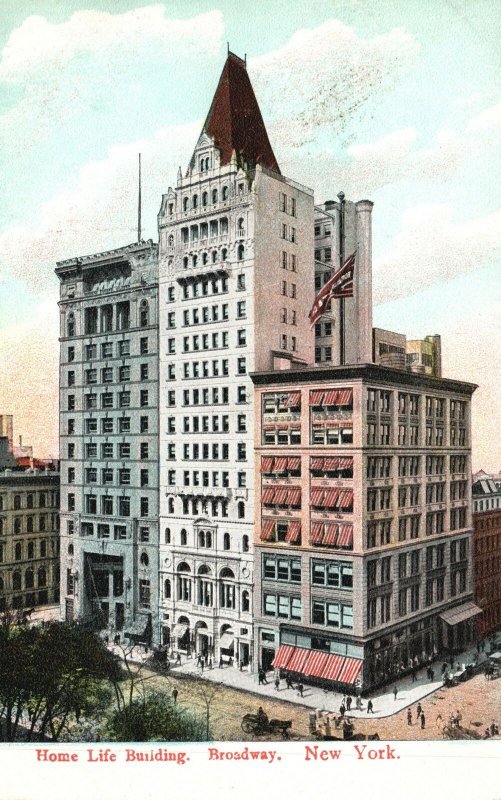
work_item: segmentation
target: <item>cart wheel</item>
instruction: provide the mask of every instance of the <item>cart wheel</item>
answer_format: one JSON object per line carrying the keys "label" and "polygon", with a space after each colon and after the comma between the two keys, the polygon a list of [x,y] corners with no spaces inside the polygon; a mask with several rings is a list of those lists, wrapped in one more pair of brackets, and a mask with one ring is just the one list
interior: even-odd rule
{"label": "cart wheel", "polygon": [[242,730],[246,733],[253,733],[255,728],[254,724],[247,720],[243,720],[241,724]]}

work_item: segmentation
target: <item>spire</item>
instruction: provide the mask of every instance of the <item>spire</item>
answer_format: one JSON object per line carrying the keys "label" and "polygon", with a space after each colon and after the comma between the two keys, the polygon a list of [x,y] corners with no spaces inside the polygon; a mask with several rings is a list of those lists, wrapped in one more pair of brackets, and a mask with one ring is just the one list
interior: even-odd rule
{"label": "spire", "polygon": [[228,56],[219,81],[203,130],[210,137],[221,152],[221,165],[230,163],[234,151],[240,164],[245,161],[251,165],[259,163],[276,172],[280,172],[247,71],[245,61],[228,51]]}

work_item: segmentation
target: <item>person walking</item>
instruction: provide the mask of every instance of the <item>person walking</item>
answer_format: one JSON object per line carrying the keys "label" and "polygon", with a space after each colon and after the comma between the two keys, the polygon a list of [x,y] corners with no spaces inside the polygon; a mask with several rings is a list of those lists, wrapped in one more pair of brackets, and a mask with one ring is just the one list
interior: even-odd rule
{"label": "person walking", "polygon": [[367,712],[373,714],[374,712],[372,699],[369,699],[367,706]]}
{"label": "person walking", "polygon": [[304,688],[304,687],[302,683],[298,683],[297,687],[298,693],[302,699],[303,696]]}
{"label": "person walking", "polygon": [[224,664],[222,655],[220,655],[219,660],[219,668],[223,668]]}
{"label": "person walking", "polygon": [[290,674],[287,674],[285,679],[286,681],[286,687],[289,689],[293,689],[293,682],[291,677]]}
{"label": "person walking", "polygon": [[397,699],[398,689],[396,685],[395,685],[393,689],[394,700],[396,701]]}
{"label": "person walking", "polygon": [[344,717],[346,710],[346,708],[344,704],[344,699],[340,706],[339,710],[341,717]]}
{"label": "person walking", "polygon": [[197,667],[200,667],[202,664],[202,658],[200,654],[198,654],[197,661]]}
{"label": "person walking", "polygon": [[275,690],[278,691],[279,691],[280,687],[280,678],[278,674],[275,677],[274,682]]}
{"label": "person walking", "polygon": [[425,717],[424,712],[422,712],[420,718],[421,725],[421,729],[424,730],[425,728]]}
{"label": "person walking", "polygon": [[209,656],[208,663],[208,668],[211,669],[213,668],[213,663],[212,658],[213,657]]}
{"label": "person walking", "polygon": [[412,714],[410,706],[407,710],[407,722],[410,727],[412,724]]}
{"label": "person walking", "polygon": [[264,683],[263,677],[264,675],[263,670],[260,668],[258,671],[258,685],[263,685]]}
{"label": "person walking", "polygon": [[417,677],[415,668],[413,667],[411,671],[411,678],[412,682],[416,682],[417,681]]}
{"label": "person walking", "polygon": [[177,704],[177,700],[179,692],[178,692],[177,688],[174,688],[172,691],[172,696],[174,704]]}
{"label": "person walking", "polygon": [[176,665],[181,665],[181,656],[179,651],[178,650],[176,657]]}
{"label": "person walking", "polygon": [[352,703],[352,697],[348,695],[346,699],[346,705],[347,711],[350,711]]}
{"label": "person walking", "polygon": [[422,707],[420,703],[418,703],[416,711],[417,711],[417,716],[419,720],[420,715],[421,717],[422,711]]}

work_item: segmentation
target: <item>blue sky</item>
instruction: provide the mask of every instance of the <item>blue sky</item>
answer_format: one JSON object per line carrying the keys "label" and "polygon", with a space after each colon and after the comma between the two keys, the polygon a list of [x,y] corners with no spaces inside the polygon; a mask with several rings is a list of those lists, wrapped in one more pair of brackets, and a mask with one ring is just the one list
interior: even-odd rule
{"label": "blue sky", "polygon": [[446,374],[481,384],[474,402],[474,466],[495,470],[501,469],[497,416],[499,408],[495,352],[499,345],[499,139],[501,116],[496,74],[499,70],[497,3],[488,1],[426,0],[285,2],[175,2],[155,4],[126,2],[3,2],[0,26],[0,163],[2,178],[0,229],[0,409],[16,414],[16,429],[42,453],[57,453],[57,282],[53,274],[54,260],[121,245],[134,239],[137,151],[143,152],[144,234],[154,237],[160,194],[176,181],[177,166],[186,164],[224,63],[227,41],[237,54],[247,53],[249,70],[278,160],[284,173],[313,187],[319,202],[343,190],[350,199],[373,199],[375,325],[405,331],[410,337],[442,333]]}

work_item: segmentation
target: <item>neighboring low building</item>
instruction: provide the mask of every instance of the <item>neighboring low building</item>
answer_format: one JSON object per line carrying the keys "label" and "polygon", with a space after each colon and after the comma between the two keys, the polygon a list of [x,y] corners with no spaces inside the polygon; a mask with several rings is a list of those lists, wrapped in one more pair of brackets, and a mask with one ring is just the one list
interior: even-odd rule
{"label": "neighboring low building", "polygon": [[442,377],[441,340],[440,335],[427,336],[422,340],[408,340],[404,334],[377,328],[373,328],[373,362],[379,365],[402,369],[438,377]]}
{"label": "neighboring low building", "polygon": [[44,616],[43,609],[59,602],[59,476],[57,472],[30,470],[26,471],[6,469],[0,473],[0,612],[10,608],[28,610],[35,609],[39,618]]}
{"label": "neighboring low building", "polygon": [[459,652],[475,638],[474,618],[480,611],[473,602],[472,537],[470,473],[470,401],[475,385],[370,365],[254,373],[257,440],[255,554],[255,652],[260,666],[284,669],[302,680],[369,688],[397,678],[404,672],[438,654]]}
{"label": "neighboring low building", "polygon": [[473,518],[475,565],[475,601],[484,611],[478,618],[477,631],[479,639],[501,628],[501,484],[489,477],[483,477],[473,482]]}

